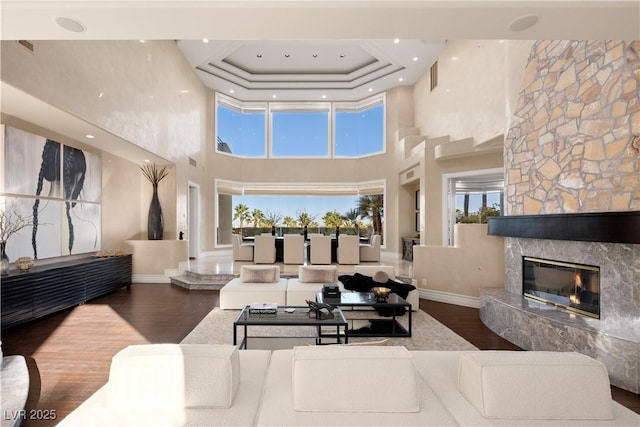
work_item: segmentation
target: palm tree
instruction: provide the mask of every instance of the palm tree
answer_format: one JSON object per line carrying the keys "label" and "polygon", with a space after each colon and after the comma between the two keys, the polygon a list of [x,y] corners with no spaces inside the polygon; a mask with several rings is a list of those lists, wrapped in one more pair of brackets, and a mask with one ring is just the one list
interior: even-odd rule
{"label": "palm tree", "polygon": [[313,221],[314,223],[316,216],[317,215],[311,215],[304,211],[302,212],[297,212],[298,218],[297,216],[297,220],[300,226],[310,226]]}
{"label": "palm tree", "polygon": [[349,210],[343,215],[342,216],[345,226],[350,227],[355,227],[358,223],[358,218],[360,214],[358,209],[354,208]]}
{"label": "palm tree", "polygon": [[251,218],[251,214],[249,213],[249,209],[246,205],[242,204],[238,204],[235,208],[234,217],[233,215],[233,220],[239,220],[240,224],[239,223],[241,230],[243,227],[245,222],[248,222]]}
{"label": "palm tree", "polygon": [[322,218],[324,223],[326,227],[337,227],[342,226],[342,217],[339,212],[334,211],[330,211],[325,213],[324,217]]}
{"label": "palm tree", "polygon": [[290,216],[286,216],[283,220],[285,226],[288,227],[296,227],[297,225],[297,221],[293,218]]}
{"label": "palm tree", "polygon": [[253,209],[251,212],[251,219],[253,222],[253,227],[256,228],[261,225],[265,217],[264,218],[264,213],[259,209]]}
{"label": "palm tree", "polygon": [[382,217],[384,213],[383,210],[383,195],[368,195],[366,196],[360,196],[358,202],[358,210],[362,218],[371,218],[373,225],[374,232],[382,235]]}

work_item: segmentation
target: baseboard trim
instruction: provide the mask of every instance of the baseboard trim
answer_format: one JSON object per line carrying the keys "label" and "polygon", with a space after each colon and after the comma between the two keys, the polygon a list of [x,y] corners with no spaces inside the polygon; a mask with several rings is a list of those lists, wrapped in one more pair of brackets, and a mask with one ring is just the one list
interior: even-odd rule
{"label": "baseboard trim", "polygon": [[170,277],[163,275],[149,275],[141,274],[139,275],[132,275],[132,283],[153,283],[155,284],[170,283]]}
{"label": "baseboard trim", "polygon": [[422,289],[418,289],[420,298],[431,300],[433,301],[446,303],[478,309],[480,308],[480,298],[468,296],[433,290]]}

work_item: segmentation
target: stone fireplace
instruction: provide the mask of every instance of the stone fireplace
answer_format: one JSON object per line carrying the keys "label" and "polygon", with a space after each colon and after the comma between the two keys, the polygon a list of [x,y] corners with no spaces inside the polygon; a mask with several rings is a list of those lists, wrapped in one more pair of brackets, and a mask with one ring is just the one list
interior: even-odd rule
{"label": "stone fireplace", "polygon": [[[577,351],[601,361],[607,366],[612,384],[635,393],[640,393],[640,306],[638,302],[640,294],[640,245],[594,242],[547,240],[512,237],[506,239],[505,263],[506,273],[505,288],[486,288],[482,290],[480,316],[485,325],[502,337],[527,350]],[[537,301],[523,298],[523,256],[550,259],[570,260],[575,263],[600,266],[600,319],[580,315]]]}
{"label": "stone fireplace", "polygon": [[[578,351],[601,361],[607,366],[612,385],[640,394],[640,239],[627,237],[640,233],[640,41],[564,41],[535,41],[525,70],[519,96],[514,105],[511,125],[505,141],[505,219],[521,217],[520,225],[497,235],[505,236],[505,288],[488,288],[481,291],[481,319],[490,329],[524,349],[533,350]],[[523,257],[559,260],[570,263],[600,267],[599,300],[600,319],[592,318],[523,297]],[[591,224],[593,219],[610,214],[618,217],[606,227]],[[552,226],[537,227],[551,219]]]}

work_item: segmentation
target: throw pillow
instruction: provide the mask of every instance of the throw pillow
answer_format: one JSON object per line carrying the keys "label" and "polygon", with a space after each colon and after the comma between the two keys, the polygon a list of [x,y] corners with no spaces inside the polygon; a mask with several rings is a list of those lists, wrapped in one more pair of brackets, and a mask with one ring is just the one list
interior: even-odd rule
{"label": "throw pillow", "polygon": [[243,266],[241,269],[240,278],[243,283],[274,283],[278,281],[279,277],[278,271],[277,267],[269,266]]}
{"label": "throw pillow", "polygon": [[314,267],[301,266],[299,269],[299,281],[302,283],[335,283],[337,280],[337,269],[335,266],[329,267],[320,267],[312,268]]}

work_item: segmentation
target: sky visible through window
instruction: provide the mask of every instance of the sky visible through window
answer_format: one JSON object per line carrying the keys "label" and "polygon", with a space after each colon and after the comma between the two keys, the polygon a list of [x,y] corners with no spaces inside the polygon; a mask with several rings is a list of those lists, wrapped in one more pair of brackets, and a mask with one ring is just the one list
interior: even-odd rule
{"label": "sky visible through window", "polygon": [[364,154],[377,153],[382,152],[384,148],[384,141],[383,137],[384,127],[384,107],[381,103],[365,111],[339,111],[336,113],[335,134],[335,152],[336,156],[360,156]]}
{"label": "sky visible through window", "polygon": [[248,113],[237,111],[218,103],[217,110],[217,136],[223,141],[229,145],[232,153],[240,156],[253,157],[261,157],[265,156],[266,141],[265,136],[266,131],[265,112],[261,111]]}
{"label": "sky visible through window", "polygon": [[272,113],[272,154],[276,157],[324,157],[328,156],[329,128],[329,115],[327,111],[311,111],[279,112],[277,111]]}
{"label": "sky visible through window", "polygon": [[[272,111],[271,116],[271,135],[272,155],[276,157],[325,157],[329,155],[330,129],[331,116],[328,111],[310,109],[294,111]],[[383,103],[377,103],[362,109],[342,109],[337,105],[335,115],[335,135],[333,139],[335,155],[341,157],[355,157],[384,152],[384,128],[385,112]],[[217,103],[217,136],[230,147],[231,154],[247,157],[264,157],[266,144],[266,111],[262,110],[243,111]]]}

